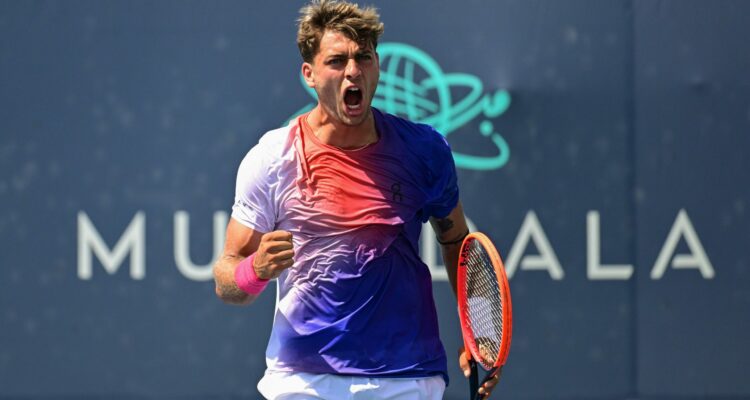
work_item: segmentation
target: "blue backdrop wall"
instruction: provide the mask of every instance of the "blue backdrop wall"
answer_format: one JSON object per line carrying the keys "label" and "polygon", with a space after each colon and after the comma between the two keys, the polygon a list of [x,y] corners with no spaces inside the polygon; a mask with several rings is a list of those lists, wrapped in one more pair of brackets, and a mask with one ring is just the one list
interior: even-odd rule
{"label": "blue backdrop wall", "polygon": [[[377,2],[387,29],[380,48],[382,75],[376,106],[438,127],[454,149],[465,210],[474,227],[489,234],[499,245],[510,274],[514,308],[514,343],[497,398],[526,399],[750,399],[748,331],[750,327],[750,158],[750,57],[747,1],[666,0],[388,1]],[[255,398],[274,306],[272,290],[247,309],[223,305],[214,295],[209,266],[220,248],[240,159],[265,131],[277,127],[315,102],[300,80],[294,21],[301,2],[216,1],[0,1],[0,357],[0,397],[56,397]],[[432,268],[442,334],[450,356],[460,344],[456,307],[431,235],[424,234],[421,252]],[[463,398],[468,387],[454,364],[446,398]]]}

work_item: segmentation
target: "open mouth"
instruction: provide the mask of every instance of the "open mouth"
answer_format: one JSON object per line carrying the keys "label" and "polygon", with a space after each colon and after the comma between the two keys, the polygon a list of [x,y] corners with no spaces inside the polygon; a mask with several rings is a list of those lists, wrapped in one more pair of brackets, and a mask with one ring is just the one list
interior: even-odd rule
{"label": "open mouth", "polygon": [[351,87],[346,89],[344,96],[344,101],[347,106],[351,109],[355,110],[360,108],[362,103],[362,99],[363,95],[361,91],[358,87]]}

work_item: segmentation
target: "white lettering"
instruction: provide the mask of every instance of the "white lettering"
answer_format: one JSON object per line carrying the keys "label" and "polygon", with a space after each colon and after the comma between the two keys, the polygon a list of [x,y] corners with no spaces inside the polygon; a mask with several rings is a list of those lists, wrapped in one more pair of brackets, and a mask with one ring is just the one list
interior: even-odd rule
{"label": "white lettering", "polygon": [[[552,279],[557,280],[563,279],[564,273],[559,261],[546,236],[536,215],[533,211],[529,211],[524,220],[521,228],[512,246],[505,264],[509,280],[513,275],[520,261],[521,270],[547,270]],[[535,245],[539,251],[540,255],[526,255],[521,259],[523,252],[528,245],[529,240],[533,240]]]}
{"label": "white lettering", "polygon": [[188,213],[184,211],[177,211],[174,217],[174,257],[178,269],[185,277],[194,281],[207,281],[213,278],[212,267],[215,261],[221,254],[224,244],[224,235],[228,222],[228,215],[225,211],[215,212],[213,218],[213,255],[209,263],[201,265],[194,264],[190,257],[190,217]]}
{"label": "white lettering", "polygon": [[598,211],[589,211],[587,214],[587,277],[592,280],[628,280],[631,276],[633,272],[633,266],[628,264],[608,264],[610,265],[601,264],[600,259],[601,248],[600,243],[600,218]]}
{"label": "white lettering", "polygon": [[[93,279],[93,253],[108,274],[114,275],[128,256],[130,257],[130,278],[137,280],[144,280],[146,268],[146,214],[142,211],[137,212],[112,249],[107,245],[85,211],[79,211],[77,221],[77,275],[82,280]],[[714,278],[715,271],[686,211],[681,208],[661,249],[650,273],[651,279],[660,280],[670,266],[674,269],[697,269],[705,280]],[[546,270],[553,280],[564,279],[564,271],[535,212],[528,211],[505,260],[506,273],[511,279],[517,270]],[[184,211],[177,211],[174,215],[173,223],[174,235],[173,252],[176,265],[182,275],[194,281],[207,281],[212,279],[212,265],[219,256],[224,245],[224,234],[228,221],[228,214],[222,210],[213,214],[213,257],[207,264],[195,264],[190,257],[190,215]],[[592,280],[627,280],[632,278],[634,266],[630,264],[602,264],[601,259],[601,233],[600,212],[591,209],[586,216],[587,279]],[[448,275],[442,259],[441,251],[432,229],[423,226],[419,242],[420,257],[430,269],[433,281],[448,281]],[[687,254],[674,254],[682,236],[691,252]],[[524,254],[531,240],[540,254]],[[467,221],[470,231],[474,232],[478,229],[467,216]]]}
{"label": "white lettering", "polygon": [[127,255],[130,254],[130,277],[139,281],[145,277],[145,214],[142,210],[137,213],[115,246],[111,251],[85,212],[79,211],[77,220],[78,234],[78,246],[77,250],[78,260],[78,277],[83,280],[90,280],[93,272],[91,253],[95,253],[105,270],[111,275],[115,274]]}
{"label": "white lettering", "polygon": [[[671,259],[671,266],[675,269],[698,269],[704,279],[712,279],[715,275],[714,269],[701,243],[685,210],[681,209],[655,262],[650,275],[652,279],[657,280],[662,278]],[[684,237],[687,244],[692,254],[677,254],[672,257],[681,236]]]}

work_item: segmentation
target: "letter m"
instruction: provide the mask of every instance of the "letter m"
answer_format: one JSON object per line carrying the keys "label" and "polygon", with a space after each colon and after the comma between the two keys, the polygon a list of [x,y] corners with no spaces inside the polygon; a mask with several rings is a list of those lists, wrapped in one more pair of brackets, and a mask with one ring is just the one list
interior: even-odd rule
{"label": "letter m", "polygon": [[78,236],[78,277],[83,280],[90,280],[92,276],[92,253],[94,253],[105,269],[111,275],[115,274],[127,255],[130,254],[130,277],[139,281],[145,277],[145,215],[142,211],[138,212],[112,250],[107,245],[85,212],[80,211],[77,218]]}

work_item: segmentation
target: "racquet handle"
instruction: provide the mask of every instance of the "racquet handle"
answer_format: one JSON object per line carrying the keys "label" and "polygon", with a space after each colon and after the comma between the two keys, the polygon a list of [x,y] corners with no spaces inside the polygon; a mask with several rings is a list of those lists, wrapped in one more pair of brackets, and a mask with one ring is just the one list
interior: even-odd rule
{"label": "racquet handle", "polygon": [[469,363],[471,371],[470,378],[470,395],[469,399],[473,399],[477,398],[478,394],[477,392],[479,387],[478,381],[478,377],[477,362],[470,358]]}
{"label": "racquet handle", "polygon": [[486,377],[482,380],[481,384],[477,384],[478,377],[476,375],[476,362],[472,361],[472,381],[471,385],[475,386],[474,387],[473,392],[474,393],[472,398],[475,400],[481,400],[485,398],[485,396],[477,393],[478,389],[486,383],[491,379],[495,377],[502,369],[502,367],[494,367],[487,373]]}

